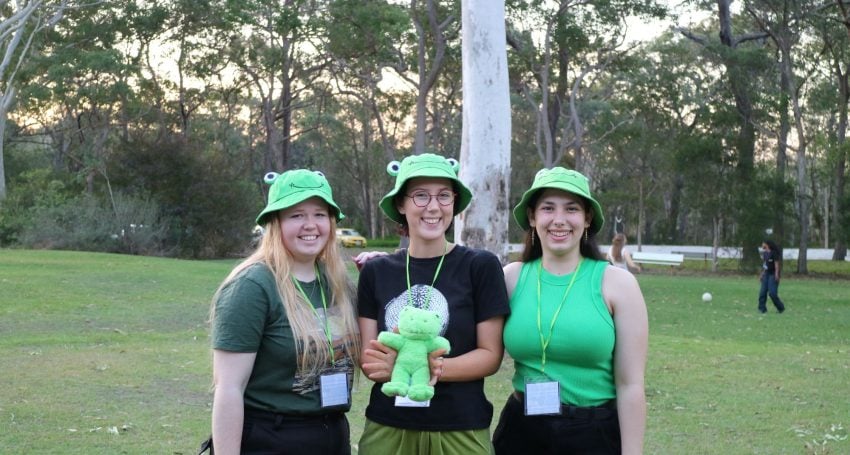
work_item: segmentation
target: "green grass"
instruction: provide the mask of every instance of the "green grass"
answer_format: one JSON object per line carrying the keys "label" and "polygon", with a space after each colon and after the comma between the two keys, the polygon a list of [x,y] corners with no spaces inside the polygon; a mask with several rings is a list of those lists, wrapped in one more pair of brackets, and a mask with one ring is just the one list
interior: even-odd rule
{"label": "green grass", "polygon": [[[141,454],[190,454],[209,433],[211,366],[206,319],[210,295],[236,261],[193,261],[73,252],[0,250],[0,400],[0,453]],[[681,270],[653,269],[638,276],[650,314],[650,348],[646,385],[649,406],[646,443],[647,454],[850,454],[850,401],[847,396],[850,367],[850,280],[787,275],[779,290],[789,309],[784,315],[756,313],[757,279],[728,272],[715,276],[690,267],[692,260]],[[498,414],[510,389],[511,366],[508,358],[499,373],[487,381],[487,392]],[[358,441],[370,382],[362,379],[355,390],[351,419],[352,441]],[[843,264],[809,263],[811,269],[824,266],[822,277],[848,276]],[[713,293],[713,302],[703,303],[700,297],[706,291]]]}

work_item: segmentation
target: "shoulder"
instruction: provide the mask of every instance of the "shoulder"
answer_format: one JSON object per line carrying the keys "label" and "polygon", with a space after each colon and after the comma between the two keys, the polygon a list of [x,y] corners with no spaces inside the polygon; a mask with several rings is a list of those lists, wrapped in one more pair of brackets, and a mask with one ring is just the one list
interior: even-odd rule
{"label": "shoulder", "polygon": [[520,276],[524,263],[518,261],[516,262],[512,262],[504,266],[503,270],[505,278],[505,282],[509,297],[512,296],[515,288]]}
{"label": "shoulder", "polygon": [[605,268],[602,283],[602,293],[605,301],[613,307],[637,299],[639,296],[642,301],[642,296],[638,282],[636,278],[632,273],[625,269],[609,265]]}

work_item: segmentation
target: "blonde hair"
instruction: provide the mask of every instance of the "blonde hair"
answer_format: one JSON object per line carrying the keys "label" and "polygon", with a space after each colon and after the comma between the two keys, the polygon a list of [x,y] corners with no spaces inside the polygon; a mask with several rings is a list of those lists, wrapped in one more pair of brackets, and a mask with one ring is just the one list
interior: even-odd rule
{"label": "blonde hair", "polygon": [[624,233],[617,233],[613,238],[610,253],[612,259],[616,262],[623,262],[624,258],[622,253],[626,242],[626,237]]}
{"label": "blonde hair", "polygon": [[[256,250],[233,269],[221,284],[214,295],[210,313],[210,322],[214,318],[215,304],[222,289],[248,268],[257,263],[265,264],[272,272],[283,307],[293,332],[299,366],[314,374],[332,361],[329,351],[324,347],[329,343],[323,330],[316,330],[316,318],[312,303],[306,300],[296,287],[291,276],[291,255],[284,245],[279,212],[269,219],[265,226],[265,232]],[[352,358],[355,365],[359,365],[360,344],[356,313],[353,301],[354,287],[349,277],[336,240],[336,219],[331,215],[329,237],[327,243],[318,256],[316,262],[323,265],[324,271],[332,297],[327,309],[338,308],[342,319],[343,337],[351,337],[351,342],[346,341],[342,344],[346,354]]]}

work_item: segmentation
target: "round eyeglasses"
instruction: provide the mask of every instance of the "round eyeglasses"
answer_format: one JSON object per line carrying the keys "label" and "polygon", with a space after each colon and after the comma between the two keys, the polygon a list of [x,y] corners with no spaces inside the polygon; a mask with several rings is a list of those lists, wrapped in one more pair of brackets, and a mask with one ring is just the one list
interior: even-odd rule
{"label": "round eyeglasses", "polygon": [[453,202],[455,197],[455,193],[447,191],[441,192],[435,195],[433,195],[425,191],[418,191],[406,196],[412,199],[414,203],[417,207],[426,207],[430,202],[432,198],[435,198],[440,205],[445,206],[451,205]]}

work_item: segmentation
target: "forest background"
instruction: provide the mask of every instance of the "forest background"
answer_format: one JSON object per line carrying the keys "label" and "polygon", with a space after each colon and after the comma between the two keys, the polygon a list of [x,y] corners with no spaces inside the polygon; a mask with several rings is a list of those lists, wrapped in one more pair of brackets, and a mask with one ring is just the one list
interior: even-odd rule
{"label": "forest background", "polygon": [[[0,247],[54,248],[198,258],[226,257],[244,253],[267,189],[261,178],[267,172],[302,167],[320,170],[329,178],[349,225],[371,238],[395,235],[395,225],[380,214],[376,203],[392,186],[385,165],[410,154],[432,152],[457,158],[461,150],[462,113],[460,0],[166,0],[158,1],[0,0],[0,132]],[[505,9],[507,69],[511,96],[510,204],[516,203],[538,169],[557,165],[574,168],[587,175],[608,219],[601,242],[625,230],[634,244],[707,244],[743,247],[742,269],[758,266],[757,248],[765,234],[800,251],[796,272],[805,273],[808,246],[834,248],[834,259],[844,260],[850,232],[845,178],[847,166],[847,113],[850,96],[850,3],[846,0],[805,0],[685,1],[672,5],[648,0],[506,0]],[[660,24],[649,40],[626,39],[637,23]],[[685,10],[705,19],[695,22],[680,21],[676,14]],[[520,236],[512,224],[510,240]]]}

